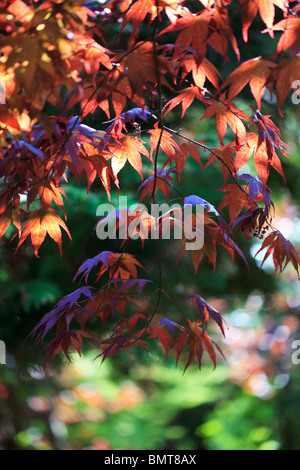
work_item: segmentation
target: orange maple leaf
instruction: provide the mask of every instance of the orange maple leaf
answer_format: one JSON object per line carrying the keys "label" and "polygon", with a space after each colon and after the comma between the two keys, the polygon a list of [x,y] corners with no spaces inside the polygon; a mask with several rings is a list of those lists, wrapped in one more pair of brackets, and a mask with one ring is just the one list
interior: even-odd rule
{"label": "orange maple leaf", "polygon": [[206,41],[208,35],[209,23],[214,12],[212,11],[204,11],[194,14],[189,11],[182,11],[181,14],[182,18],[178,19],[175,24],[172,24],[163,30],[160,35],[168,32],[182,30],[179,34],[176,40],[176,44],[187,47],[192,47],[199,57],[205,56],[207,45]]}
{"label": "orange maple leaf", "polygon": [[41,206],[46,209],[50,207],[53,201],[63,210],[65,215],[66,220],[66,213],[64,208],[64,204],[62,196],[67,197],[63,189],[55,184],[53,180],[45,180],[43,181],[35,182],[31,187],[28,193],[27,198],[27,209],[33,200],[39,195],[40,199]]}
{"label": "orange maple leaf", "polygon": [[152,158],[153,153],[157,146],[159,141],[160,147],[160,151],[162,150],[169,158],[174,161],[175,151],[180,149],[173,139],[172,135],[164,129],[161,137],[161,130],[158,126],[158,122],[154,125],[154,129],[148,131],[151,135],[150,139],[150,143],[151,147],[150,152]]}
{"label": "orange maple leaf", "polygon": [[8,209],[4,213],[0,215],[0,238],[4,235],[9,226],[11,222],[19,231],[21,227],[20,222],[20,213],[18,208],[14,208],[12,207]]}
{"label": "orange maple leaf", "polygon": [[223,140],[226,133],[227,128],[227,124],[229,125],[235,134],[238,141],[245,139],[246,135],[246,130],[242,120],[251,121],[249,117],[245,113],[240,110],[229,100],[225,100],[225,94],[220,96],[220,101],[214,100],[207,100],[208,106],[203,116],[199,121],[211,116],[216,115],[216,122],[217,130],[219,134],[221,144],[223,147]]}
{"label": "orange maple leaf", "polygon": [[257,104],[259,110],[261,106],[261,101],[271,75],[271,70],[269,70],[277,65],[270,61],[258,57],[245,62],[241,65],[233,72],[229,76],[224,82],[221,88],[224,88],[231,84],[228,95],[229,100],[231,100],[249,83],[251,91]]}
{"label": "orange maple leaf", "polygon": [[[183,9],[179,6],[185,0],[138,0],[133,3],[133,1],[129,0],[130,7],[126,13],[123,22],[121,32],[127,24],[131,22],[133,26],[133,35],[137,35],[137,31],[142,22],[146,19],[147,15],[150,16],[149,20],[149,25],[163,10],[173,24]],[[123,11],[124,6],[121,10]]]}
{"label": "orange maple leaf", "polygon": [[205,101],[204,100],[201,90],[198,86],[194,86],[192,83],[191,87],[184,88],[184,89],[178,92],[178,96],[170,100],[165,107],[166,111],[165,114],[169,113],[174,107],[181,103],[182,105],[182,113],[181,117],[183,117],[188,107],[191,105],[195,98],[196,98],[201,101]]}
{"label": "orange maple leaf", "polygon": [[[196,161],[198,162],[201,168],[202,169],[203,169],[199,147],[195,144],[188,142],[189,143],[184,142],[180,146],[179,150],[176,152],[174,160],[175,162],[176,168],[178,175],[180,175],[183,169],[188,156],[188,154]],[[205,145],[202,141],[198,143],[201,144]]]}
{"label": "orange maple leaf", "polygon": [[[140,42],[135,44],[131,53],[126,55],[126,51],[113,57],[112,61],[116,63],[120,62],[115,73],[119,75],[120,81],[120,88],[124,78],[128,84],[129,83],[131,89],[131,93],[127,94],[129,98],[141,107],[145,107],[144,92],[146,89],[145,81],[151,84],[157,84],[157,75],[155,65],[153,58],[153,43],[149,41],[146,42]],[[164,76],[166,69],[164,61],[161,55],[157,57],[161,75],[160,80],[162,85],[169,86],[169,85]]]}
{"label": "orange maple leaf", "polygon": [[211,148],[211,153],[207,162],[204,168],[205,169],[211,164],[219,160],[223,174],[224,184],[225,184],[230,176],[235,176],[236,172],[235,164],[233,156],[234,151],[231,146],[227,146],[221,149],[219,148]]}
{"label": "orange maple leaf", "polygon": [[142,164],[141,153],[149,158],[149,153],[143,144],[143,141],[136,136],[122,135],[118,140],[117,144],[109,144],[109,152],[108,156],[112,156],[111,160],[111,164],[114,175],[118,176],[117,175],[124,166],[127,160],[136,171],[137,171],[143,180],[142,168]]}
{"label": "orange maple leaf", "polygon": [[48,233],[53,240],[58,244],[61,256],[62,256],[62,241],[61,226],[66,231],[70,239],[72,239],[68,229],[66,225],[54,209],[50,208],[45,209],[38,209],[32,213],[22,227],[22,234],[17,247],[17,250],[30,234],[35,256],[39,257],[38,255],[38,251],[45,238],[47,233]]}
{"label": "orange maple leaf", "polygon": [[195,59],[194,55],[187,55],[183,63],[184,72],[183,76],[190,72],[192,72],[193,79],[197,87],[201,88],[204,86],[206,79],[210,81],[214,86],[217,90],[219,87],[218,80],[218,76],[221,77],[220,73],[218,71],[214,65],[204,57],[205,58],[199,59]]}
{"label": "orange maple leaf", "polygon": [[287,12],[288,2],[281,0],[239,0],[241,5],[244,10],[242,18],[243,30],[243,38],[245,42],[248,42],[248,32],[249,28],[253,21],[259,11],[260,16],[267,27],[267,30],[272,38],[274,37],[272,32],[275,14],[275,5],[279,7],[284,13],[286,16]]}
{"label": "orange maple leaf", "polygon": [[107,269],[104,264],[101,268],[98,274],[97,280],[103,275],[105,271],[110,271],[110,276],[113,278],[119,278],[119,277],[123,280],[128,280],[132,275],[132,278],[137,278],[137,268],[136,266],[140,267],[144,269],[142,265],[136,259],[134,256],[128,253],[114,253],[109,255],[107,263]]}
{"label": "orange maple leaf", "polygon": [[280,160],[276,154],[273,145],[271,151],[271,156],[267,149],[266,141],[259,143],[259,136],[254,133],[250,133],[238,152],[237,152],[235,161],[236,171],[238,171],[241,167],[247,163],[250,158],[254,155],[254,159],[255,167],[260,179],[264,187],[266,184],[269,176],[270,166],[272,166],[282,177],[285,181],[285,178]]}
{"label": "orange maple leaf", "polygon": [[300,57],[294,56],[296,57],[286,59],[282,59],[279,63],[277,69],[273,72],[276,79],[276,90],[277,94],[278,106],[279,113],[283,116],[282,110],[282,106],[286,98],[292,87],[293,82],[299,79],[300,73]]}
{"label": "orange maple leaf", "polygon": [[221,212],[224,207],[228,206],[229,210],[230,224],[232,225],[237,218],[244,207],[248,208],[250,206],[248,197],[245,192],[241,191],[240,187],[236,184],[227,184],[220,190],[228,192],[223,198],[218,208],[219,211]]}
{"label": "orange maple leaf", "polygon": [[279,31],[283,30],[284,31],[279,40],[277,47],[277,53],[280,54],[287,49],[291,47],[291,51],[293,55],[300,52],[300,19],[297,15],[289,16],[272,27],[272,31]]}

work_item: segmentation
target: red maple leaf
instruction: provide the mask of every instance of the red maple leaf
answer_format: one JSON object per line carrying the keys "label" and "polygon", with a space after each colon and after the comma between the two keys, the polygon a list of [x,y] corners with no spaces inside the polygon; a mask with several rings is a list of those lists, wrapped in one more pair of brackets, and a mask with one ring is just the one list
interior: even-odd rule
{"label": "red maple leaf", "polygon": [[267,258],[273,253],[273,261],[275,268],[275,274],[277,278],[278,273],[278,269],[281,274],[283,272],[289,262],[291,262],[297,273],[299,277],[300,258],[292,243],[285,239],[285,238],[280,231],[275,231],[268,235],[265,239],[261,247],[258,251],[255,256],[263,250],[267,248],[267,250],[262,261],[261,266],[262,267]]}
{"label": "red maple leaf", "polygon": [[177,351],[177,363],[183,350],[187,347],[189,352],[184,371],[191,365],[194,360],[197,360],[200,369],[201,369],[202,361],[204,350],[207,352],[215,368],[216,366],[216,355],[215,348],[221,355],[225,360],[224,356],[218,345],[212,340],[204,329],[199,326],[199,322],[197,321],[192,322],[188,319],[188,326],[185,332],[181,333],[177,338],[175,342],[175,347]]}

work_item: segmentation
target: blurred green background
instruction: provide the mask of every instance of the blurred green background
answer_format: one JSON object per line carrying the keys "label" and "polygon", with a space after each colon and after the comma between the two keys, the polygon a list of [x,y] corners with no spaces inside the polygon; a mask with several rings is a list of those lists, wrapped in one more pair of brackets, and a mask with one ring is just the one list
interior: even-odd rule
{"label": "blurred green background", "polygon": [[[198,293],[223,313],[226,325],[226,341],[214,330],[212,335],[226,355],[227,363],[220,356],[215,372],[208,361],[200,372],[192,365],[183,376],[184,365],[180,362],[176,368],[173,354],[167,362],[158,346],[148,353],[128,351],[101,364],[96,347],[86,345],[81,357],[75,354],[71,364],[62,358],[42,370],[43,352],[30,340],[24,340],[40,318],[51,309],[60,298],[76,289],[72,281],[74,274],[82,262],[104,250],[121,251],[116,241],[99,241],[94,233],[97,206],[108,200],[98,181],[87,196],[84,180],[81,185],[71,178],[69,184],[63,186],[68,198],[65,203],[73,242],[64,237],[62,259],[55,243],[48,237],[39,252],[41,259],[35,259],[30,242],[24,243],[15,256],[16,236],[11,242],[12,231],[0,240],[0,337],[7,345],[7,365],[0,365],[0,449],[165,449],[170,450],[247,449],[270,450],[300,448],[300,431],[298,425],[300,414],[300,366],[292,362],[293,342],[300,338],[299,323],[300,304],[299,283],[296,275],[289,268],[276,280],[272,263],[266,263],[263,269],[259,269],[261,258],[253,258],[259,247],[256,242],[246,242],[243,237],[237,237],[237,242],[246,255],[251,269],[249,273],[240,259],[233,267],[229,255],[220,250],[215,274],[205,259],[201,264],[197,276],[193,276],[192,261],[187,254],[174,269],[178,248],[164,241],[162,245],[163,287],[174,302],[180,302],[187,294]],[[285,120],[278,115],[275,96],[272,103],[266,93],[262,105],[262,114],[269,114],[281,130],[283,139],[290,147],[290,158],[282,160],[287,184],[273,171],[269,180],[276,208],[275,226],[300,250],[300,185],[299,109],[288,98],[284,110]],[[183,195],[197,194],[217,206],[221,200],[222,172],[217,162],[202,173],[197,163],[188,158],[182,177],[180,190]],[[180,118],[182,109],[176,108],[166,116],[166,124],[175,129],[182,128],[183,133],[210,146],[219,145],[214,119],[198,122],[204,112],[203,104],[195,103],[189,109],[183,122]],[[249,44],[243,45],[239,35],[240,21],[238,14],[235,19],[242,61],[258,56],[263,49],[266,55],[274,52],[276,44],[258,32],[264,28],[258,17],[250,29]],[[127,251],[135,255],[148,271],[148,279],[154,279],[154,290],[158,282],[155,244],[149,241],[143,251],[139,241],[131,241]],[[112,202],[117,204],[119,195],[126,195],[135,202],[139,178],[127,163],[120,175],[121,192],[113,192]],[[233,52],[227,64],[211,49],[208,56],[225,78],[237,64]],[[163,297],[158,313],[177,321],[181,320],[167,297]],[[252,112],[248,105],[255,104],[247,86],[236,103],[246,112]],[[84,122],[99,129],[105,116],[98,110]],[[241,172],[256,174],[251,161]],[[149,143],[146,132],[148,124],[142,123],[142,139]],[[229,129],[226,144],[234,139]],[[207,161],[209,155],[202,153],[203,163]],[[145,161],[145,178],[149,175]]]}

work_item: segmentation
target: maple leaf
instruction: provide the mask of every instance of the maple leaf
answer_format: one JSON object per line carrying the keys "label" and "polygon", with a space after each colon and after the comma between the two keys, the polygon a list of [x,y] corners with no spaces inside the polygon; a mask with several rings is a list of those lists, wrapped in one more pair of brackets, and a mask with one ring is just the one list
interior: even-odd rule
{"label": "maple leaf", "polygon": [[198,57],[203,57],[206,53],[206,48],[207,46],[206,41],[208,34],[209,22],[213,13],[210,11],[201,12],[194,14],[187,10],[181,12],[182,17],[177,20],[175,24],[172,24],[163,30],[160,35],[170,32],[181,30],[183,30],[178,36],[176,40],[176,44],[187,47],[187,48],[191,46],[196,53]]}
{"label": "maple leaf", "polygon": [[57,211],[51,208],[44,209],[42,208],[32,212],[22,227],[22,233],[17,248],[17,250],[30,234],[32,244],[34,249],[34,253],[38,258],[38,251],[45,238],[47,233],[48,233],[53,240],[58,244],[61,256],[62,256],[62,241],[61,226],[66,231],[70,239],[72,239],[68,229],[62,219],[58,216]]}
{"label": "maple leaf", "polygon": [[108,256],[107,263],[107,268],[105,263],[100,270],[98,276],[97,280],[103,275],[105,271],[110,271],[111,277],[113,279],[117,278],[121,278],[122,280],[126,280],[130,278],[130,276],[137,279],[137,266],[144,269],[142,265],[136,259],[134,256],[128,253],[113,253]]}
{"label": "maple leaf", "polygon": [[206,56],[207,44],[209,44],[227,60],[228,38],[231,43],[234,50],[239,59],[239,52],[236,40],[234,36],[231,28],[227,10],[224,8],[217,7],[215,8],[208,8],[195,14],[187,10],[183,10],[180,14],[183,18],[180,18],[173,24],[164,29],[160,34],[162,34],[173,31],[182,30],[179,34],[176,40],[176,44],[183,46],[187,49],[192,49],[197,58]]}
{"label": "maple leaf", "polygon": [[191,301],[191,305],[196,304],[199,313],[200,321],[201,323],[205,322],[208,323],[210,317],[216,322],[220,329],[224,337],[225,335],[223,321],[221,314],[216,310],[207,302],[199,295],[190,295],[184,299],[181,304]]}
{"label": "maple leaf", "polygon": [[248,208],[249,204],[249,200],[247,194],[243,192],[237,184],[227,184],[220,190],[228,192],[223,198],[218,208],[221,212],[224,207],[228,206],[229,210],[230,224],[232,225],[237,218],[244,207]]}
{"label": "maple leaf", "polygon": [[[99,68],[102,63],[107,69],[112,70],[112,65],[108,53],[109,51],[103,47],[94,40],[86,35],[82,34],[76,34],[75,41],[74,54],[76,58],[75,61],[78,64],[78,68],[81,68],[80,63],[84,62],[84,68],[87,74],[92,74],[96,75],[99,71]],[[74,66],[74,62],[72,60],[72,66]]]}
{"label": "maple leaf", "polygon": [[236,154],[235,162],[235,166],[236,170],[237,171],[245,165],[251,157],[258,143],[258,135],[253,132],[247,134],[247,137]]}
{"label": "maple leaf", "polygon": [[264,22],[271,37],[273,37],[273,26],[275,14],[275,5],[279,7],[286,15],[287,13],[288,3],[284,0],[239,0],[241,5],[244,10],[242,18],[243,30],[243,38],[245,42],[248,42],[248,31],[250,26],[258,12],[259,11],[261,17]]}
{"label": "maple leaf", "polygon": [[286,50],[286,49],[291,48],[291,57],[293,57],[300,52],[300,18],[296,15],[291,15],[286,18],[282,20],[272,27],[272,31],[284,31],[280,38],[277,45],[277,53],[280,54]]}
{"label": "maple leaf", "polygon": [[175,334],[175,328],[177,328],[181,330],[184,330],[184,327],[175,322],[174,321],[167,318],[162,318],[159,323],[160,326],[165,325],[166,325],[173,334]]}
{"label": "maple leaf", "polygon": [[11,219],[8,215],[8,214],[5,213],[0,216],[0,237],[2,237],[5,233],[10,225],[11,221]]}
{"label": "maple leaf", "polygon": [[[148,325],[148,319],[144,314],[140,313],[136,313],[130,317],[122,319],[119,323],[110,337],[100,342],[100,348],[104,347],[103,352],[96,357],[100,357],[103,356],[102,361],[104,361],[109,355],[113,353],[117,356],[120,350],[121,349],[125,350],[133,347],[138,346],[147,351],[147,343],[141,339],[147,331],[147,327],[135,333],[132,332],[139,320],[143,321]],[[125,329],[129,332],[124,333]]]}
{"label": "maple leaf", "polygon": [[[141,107],[145,107],[144,93],[147,89],[146,82],[153,84],[157,84],[157,77],[155,65],[153,58],[153,43],[148,41],[144,42],[140,42],[135,44],[131,53],[124,56],[124,52],[116,55],[111,59],[115,63],[119,63],[116,72],[118,75],[119,85],[122,86],[125,78],[129,86],[129,91],[126,96]],[[164,61],[160,55],[157,59],[159,64],[161,76],[160,79],[162,85],[169,87],[169,85],[164,76],[164,74],[167,70]]]}
{"label": "maple leaf", "polygon": [[236,154],[235,165],[237,172],[254,154],[254,161],[257,172],[264,187],[267,182],[271,165],[285,180],[285,179],[280,160],[275,152],[275,148],[278,148],[285,156],[289,157],[283,148],[288,146],[282,142],[278,134],[279,130],[271,121],[268,116],[262,116],[257,110],[255,120],[258,124],[258,129],[259,135],[253,133],[249,133],[246,140]]}
{"label": "maple leaf", "polygon": [[45,337],[56,325],[60,328],[63,323],[69,331],[70,322],[75,318],[79,324],[81,328],[83,328],[90,313],[87,309],[81,307],[78,302],[79,298],[83,295],[92,300],[91,287],[85,286],[62,298],[57,304],[54,309],[47,313],[37,324],[29,335],[29,336],[33,336],[37,334],[37,341],[42,341]]}
{"label": "maple leaf", "polygon": [[[185,142],[180,145],[179,149],[174,156],[174,159],[176,167],[177,174],[180,175],[183,169],[187,159],[188,155],[190,155],[194,160],[198,162],[202,170],[203,170],[203,168],[199,146],[190,142],[187,143]],[[200,146],[201,144],[205,145],[203,142],[199,142]]]}
{"label": "maple leaf", "polygon": [[100,220],[97,225],[97,229],[101,229],[101,225],[114,221],[113,231],[114,235],[118,229],[119,231],[119,238],[123,239],[121,246],[130,238],[137,239],[135,238],[140,238],[142,242],[142,246],[144,246],[144,241],[149,238],[151,229],[156,227],[156,219],[144,209],[144,206],[138,205],[136,209],[132,210],[124,209],[117,210],[111,213]]}
{"label": "maple leaf", "polygon": [[99,264],[99,262],[102,262],[108,271],[108,259],[110,255],[114,254],[113,252],[109,251],[104,251],[99,254],[93,258],[89,259],[86,260],[78,269],[73,279],[73,283],[75,281],[80,274],[85,275],[85,281],[87,284],[87,280],[91,270]]}
{"label": "maple leaf", "polygon": [[243,88],[249,83],[251,91],[256,101],[259,111],[261,106],[261,101],[271,75],[271,69],[277,66],[276,64],[268,60],[262,59],[261,56],[245,62],[235,69],[223,83],[222,88],[224,88],[230,85],[228,96],[228,99],[231,100],[240,93]]}
{"label": "maple leaf", "polygon": [[211,99],[212,100],[207,100],[208,107],[205,112],[203,116],[199,121],[212,116],[216,114],[216,123],[217,129],[222,147],[224,146],[223,140],[226,133],[227,127],[227,123],[235,134],[238,141],[245,139],[246,135],[246,130],[244,124],[242,120],[250,121],[250,119],[245,113],[240,110],[229,100],[225,100],[225,96],[226,95],[222,94],[219,101]]}
{"label": "maple leaf", "polygon": [[66,220],[66,213],[64,207],[64,203],[61,195],[67,197],[63,189],[57,185],[55,183],[53,180],[47,180],[47,179],[43,181],[35,182],[30,188],[27,195],[27,211],[31,203],[39,195],[40,199],[41,207],[47,210],[51,205],[53,200],[62,210],[63,208],[65,215]]}
{"label": "maple leaf", "polygon": [[82,147],[86,148],[93,147],[96,149],[101,150],[112,140],[112,137],[107,135],[104,131],[100,131],[90,127],[80,122],[80,116],[74,116],[70,118],[67,124],[68,138],[63,140],[64,145],[62,151],[62,156],[68,155],[70,158],[77,172],[78,172],[79,157],[82,152]]}
{"label": "maple leaf", "polygon": [[[203,222],[201,219],[200,234],[203,229],[202,227],[204,221],[204,238],[203,246],[199,249],[191,249],[186,246],[188,241],[184,236],[183,238],[176,262],[176,266],[182,256],[190,250],[195,274],[197,273],[199,265],[206,253],[208,260],[212,265],[214,272],[216,268],[217,252],[217,244],[221,245],[225,248],[232,258],[232,262],[234,262],[234,255],[236,251],[240,255],[248,267],[247,262],[242,252],[232,239],[225,233],[223,228],[214,220],[205,213]],[[184,222],[189,224],[190,228],[191,226],[195,232],[197,228],[195,221],[187,217]],[[194,214],[192,214],[191,218],[194,218]]]}
{"label": "maple leaf", "polygon": [[189,353],[185,367],[184,372],[188,368],[195,359],[198,361],[199,369],[201,369],[202,361],[204,350],[206,350],[214,366],[214,370],[216,367],[216,354],[215,349],[225,358],[221,350],[217,344],[212,340],[204,329],[200,327],[198,321],[192,322],[188,319],[188,326],[185,332],[181,333],[177,338],[174,345],[177,351],[177,364],[183,350],[186,346],[189,350]]}
{"label": "maple leaf", "polygon": [[36,155],[42,159],[43,161],[44,157],[43,152],[39,149],[25,141],[20,139],[17,139],[13,144],[16,149],[24,149],[28,151],[29,150],[32,154]]}
{"label": "maple leaf", "polygon": [[71,362],[71,359],[69,355],[69,350],[71,346],[78,354],[80,354],[82,343],[82,337],[93,338],[90,334],[85,331],[81,330],[61,330],[55,337],[55,338],[45,345],[43,349],[47,351],[46,356],[44,362],[44,367],[51,357],[52,362],[56,355],[63,351],[67,359]]}
{"label": "maple leaf", "polygon": [[146,332],[144,331],[133,334],[122,334],[105,340],[100,343],[100,347],[108,345],[103,351],[103,352],[96,357],[102,357],[102,363],[110,355],[113,353],[117,357],[119,353],[120,349],[127,350],[138,346],[147,352],[148,352],[147,343],[139,338],[141,336]]}
{"label": "maple leaf", "polygon": [[263,186],[262,182],[260,181],[258,177],[253,177],[247,174],[239,174],[239,179],[247,181],[248,185],[246,186],[249,200],[251,203],[257,201],[263,202],[268,210],[274,209],[274,204],[271,197],[270,192],[271,192],[269,186]]}
{"label": "maple leaf", "polygon": [[185,76],[192,71],[192,76],[195,84],[198,88],[202,88],[207,80],[211,82],[217,90],[219,89],[218,78],[222,76],[214,65],[204,57],[199,59],[194,57],[193,55],[189,55],[184,58],[183,66],[184,72],[183,76]]}
{"label": "maple leaf", "polygon": [[10,207],[12,208],[7,209],[4,213],[0,215],[0,238],[3,237],[3,236],[9,227],[11,223],[19,230],[21,229],[20,214],[20,210],[19,212],[18,208]]}
{"label": "maple leaf", "polygon": [[268,186],[263,187],[262,183],[256,176],[255,178],[249,175],[241,174],[238,178],[245,181],[249,184],[242,185],[234,184],[226,184],[221,190],[227,192],[219,206],[219,212],[227,205],[229,209],[230,223],[232,225],[238,217],[243,208],[245,207],[250,210],[256,207],[255,202],[259,201],[264,202],[267,210],[270,211],[274,206]]}
{"label": "maple leaf", "polygon": [[[53,169],[58,172],[58,180],[66,170],[63,164],[67,165],[69,169],[79,181],[79,174],[83,173],[85,166],[88,182],[87,192],[91,185],[98,174],[110,201],[110,177],[118,188],[118,178],[114,173],[104,157],[109,152],[108,148],[110,144],[113,145],[116,141],[112,136],[107,134],[103,131],[99,131],[81,123],[78,116],[74,116],[67,122],[61,123],[65,132],[61,133],[59,129],[59,140],[57,155],[53,165]],[[39,138],[44,134],[40,131]],[[99,154],[100,149],[104,155]]]}
{"label": "maple leaf", "polygon": [[137,279],[137,272],[136,265],[144,269],[142,265],[137,261],[133,255],[126,253],[116,253],[109,251],[104,251],[99,254],[93,258],[87,260],[80,266],[75,275],[73,281],[75,281],[80,274],[85,275],[85,281],[87,282],[88,277],[92,269],[95,268],[101,261],[102,266],[98,275],[98,280],[102,275],[106,271],[110,270],[115,280],[119,277],[124,281],[128,280],[130,276]]}
{"label": "maple leaf", "polygon": [[269,158],[271,159],[274,151],[274,148],[278,148],[284,155],[289,157],[284,149],[289,147],[280,139],[280,131],[271,120],[269,116],[262,115],[257,109],[253,120],[257,124],[258,130],[258,138],[259,136],[258,146],[260,146],[262,142],[265,142]]}
{"label": "maple leaf", "polygon": [[183,89],[183,90],[176,92],[180,94],[176,97],[172,99],[166,104],[164,109],[168,110],[164,113],[166,114],[170,112],[176,106],[181,103],[182,105],[182,113],[181,117],[183,117],[186,112],[187,108],[191,105],[195,98],[196,98],[204,103],[204,99],[202,91],[198,86],[192,85],[189,87]]}
{"label": "maple leaf", "polygon": [[147,179],[137,188],[139,193],[143,187],[140,197],[141,202],[145,197],[148,194],[152,195],[155,185],[154,197],[159,189],[170,202],[170,198],[169,191],[171,182],[178,182],[170,174],[178,175],[176,168],[172,167],[168,169],[158,169],[156,175],[155,179],[155,171],[149,170],[154,174]]}
{"label": "maple leaf", "polygon": [[119,137],[118,142],[109,146],[109,154],[112,154],[111,160],[111,164],[112,168],[114,174],[117,175],[124,166],[127,160],[128,160],[132,167],[138,172],[143,180],[142,168],[142,164],[141,153],[149,158],[149,153],[143,144],[143,141],[136,136],[122,135],[124,136]]}
{"label": "maple leaf", "polygon": [[300,72],[300,57],[297,56],[286,59],[282,59],[273,73],[274,77],[276,80],[276,88],[278,104],[278,109],[281,116],[284,116],[282,112],[282,107],[285,100],[292,87],[294,81],[298,80]]}
{"label": "maple leaf", "polygon": [[[141,210],[128,211],[128,237],[135,239],[136,237],[141,239],[142,244],[143,248],[145,239],[149,239],[151,230],[156,228],[156,219],[152,215],[148,213],[148,211],[141,208]],[[119,222],[118,227],[122,229],[123,224]],[[121,246],[125,243],[125,238],[124,240]]]}
{"label": "maple leaf", "polygon": [[158,126],[158,122],[154,125],[154,129],[151,129],[148,131],[151,136],[150,139],[150,147],[151,145],[150,153],[151,158],[159,142],[160,147],[159,149],[160,153],[162,151],[172,160],[174,159],[175,151],[179,149],[171,134],[164,129],[161,135],[161,130]]}
{"label": "maple leaf", "polygon": [[98,175],[100,179],[107,194],[109,201],[111,201],[110,191],[111,185],[110,179],[114,179],[113,180],[117,188],[119,188],[119,185],[117,177],[113,172],[112,168],[109,165],[106,160],[103,156],[96,154],[88,155],[89,161],[86,162],[86,170],[87,178],[88,182],[87,191],[88,192],[97,175]]}
{"label": "maple leaf", "polygon": [[225,184],[229,177],[232,176],[234,177],[236,173],[235,162],[233,156],[234,151],[231,146],[226,146],[221,149],[219,148],[211,148],[211,152],[208,160],[204,168],[205,169],[210,165],[216,161],[220,162],[221,167],[223,175],[224,183]]}
{"label": "maple leaf", "polygon": [[267,250],[262,261],[261,266],[262,267],[267,258],[273,253],[273,261],[275,268],[275,275],[277,278],[278,272],[282,273],[286,267],[289,262],[291,262],[299,277],[300,258],[292,243],[285,239],[285,238],[280,231],[274,231],[264,239],[263,243],[261,247],[258,251],[255,256],[263,250],[267,248]]}
{"label": "maple leaf", "polygon": [[89,299],[85,307],[88,312],[92,312],[94,319],[101,318],[103,327],[109,317],[114,316],[115,311],[117,311],[123,316],[124,316],[127,303],[133,301],[130,297],[123,294],[122,295],[115,290],[105,288],[101,288],[94,296],[93,299]]}
{"label": "maple leaf", "polygon": [[10,184],[6,187],[0,192],[0,214],[4,214],[11,204],[13,208],[17,209],[19,212],[20,206],[20,196],[24,191],[27,185],[21,184],[12,184],[14,183]]}
{"label": "maple leaf", "polygon": [[[103,76],[97,80],[93,82],[85,81],[81,88],[77,88],[72,95],[68,101],[66,108],[66,110],[69,110],[79,103],[81,105],[82,115],[83,119],[87,115],[95,112],[98,106],[104,111],[108,118],[110,117],[109,103],[108,98],[111,93],[111,82],[110,85],[103,83],[103,78],[105,75],[103,72]],[[119,113],[119,115],[126,103],[126,97],[122,92],[123,104],[122,108]],[[114,89],[117,90],[117,81],[114,81]],[[110,71],[109,73],[113,75]]]}
{"label": "maple leaf", "polygon": [[228,40],[229,40],[236,55],[239,62],[240,58],[240,54],[236,38],[233,33],[230,20],[228,14],[228,12],[223,1],[223,5],[218,5],[216,8],[212,8],[213,16],[212,20],[210,24],[211,29],[210,34],[208,38],[208,43],[228,61],[227,53],[228,45]]}
{"label": "maple leaf", "polygon": [[196,195],[191,195],[184,198],[184,206],[189,205],[195,205],[199,204],[200,205],[209,212],[211,212],[218,216],[219,216],[219,214],[215,207],[207,201],[200,197]]}
{"label": "maple leaf", "polygon": [[124,282],[123,281],[122,279],[114,279],[113,282],[122,282],[122,284],[118,289],[118,293],[122,292],[133,287],[138,287],[138,295],[140,296],[143,289],[148,282],[152,283],[153,281],[145,279],[130,279]]}
{"label": "maple leaf", "polygon": [[164,349],[166,356],[167,359],[168,357],[168,353],[171,346],[171,349],[174,345],[174,340],[170,334],[161,326],[157,325],[151,327],[151,333],[149,337],[149,339],[153,338],[158,337],[159,340],[161,344]]}
{"label": "maple leaf", "polygon": [[166,13],[170,21],[174,23],[181,11],[180,5],[184,0],[138,0],[134,3],[130,0],[130,6],[128,10],[125,15],[121,31],[130,21],[133,26],[133,30],[132,34],[137,35],[137,31],[140,25],[145,19],[149,15],[149,24],[163,11]]}

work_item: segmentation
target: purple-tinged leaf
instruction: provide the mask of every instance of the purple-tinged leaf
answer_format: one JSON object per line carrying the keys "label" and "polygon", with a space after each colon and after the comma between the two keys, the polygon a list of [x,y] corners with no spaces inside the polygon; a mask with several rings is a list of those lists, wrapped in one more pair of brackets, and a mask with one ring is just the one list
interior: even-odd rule
{"label": "purple-tinged leaf", "polygon": [[91,287],[85,286],[78,289],[72,293],[62,298],[55,307],[54,309],[46,314],[35,327],[32,331],[29,336],[34,336],[40,328],[37,340],[42,340],[45,336],[60,320],[64,316],[66,323],[68,329],[72,319],[76,317],[79,323],[83,326],[84,320],[85,315],[92,313],[87,311],[87,309],[83,308],[77,303],[82,294],[83,295],[89,298],[94,302],[94,299],[91,293]]}
{"label": "purple-tinged leaf", "polygon": [[154,281],[143,279],[130,279],[128,280],[127,280],[119,287],[118,292],[121,292],[131,288],[132,287],[137,285],[139,290],[138,291],[139,295],[141,295],[142,290],[147,283],[151,283]]}
{"label": "purple-tinged leaf", "polygon": [[109,251],[104,251],[98,255],[93,258],[89,259],[86,260],[80,267],[74,276],[73,283],[79,275],[85,273],[85,282],[87,282],[88,277],[92,269],[98,265],[101,261],[105,266],[108,271],[108,258],[110,254],[114,254],[113,252]]}
{"label": "purple-tinged leaf", "polygon": [[175,334],[175,328],[177,328],[181,330],[184,330],[184,327],[171,320],[167,318],[164,318],[160,320],[159,325],[160,326],[166,325],[173,334]]}
{"label": "purple-tinged leaf", "polygon": [[196,295],[190,295],[183,300],[180,305],[187,302],[189,300],[193,301],[192,302],[192,303],[196,302],[197,308],[199,312],[201,321],[207,321],[209,316],[217,323],[224,336],[225,336],[222,317],[220,313],[215,309],[199,295],[194,294]]}
{"label": "purple-tinged leaf", "polygon": [[215,215],[219,216],[219,214],[215,207],[207,201],[196,195],[191,195],[184,198],[184,206],[189,205],[196,205],[198,204],[202,206],[210,212],[214,213]]}

